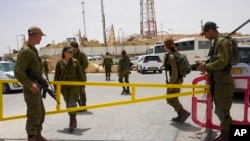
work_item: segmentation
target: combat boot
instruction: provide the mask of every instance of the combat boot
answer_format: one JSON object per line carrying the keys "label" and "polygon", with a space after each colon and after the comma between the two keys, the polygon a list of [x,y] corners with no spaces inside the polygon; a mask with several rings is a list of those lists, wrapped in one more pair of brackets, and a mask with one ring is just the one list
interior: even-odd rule
{"label": "combat boot", "polygon": [[126,89],[123,85],[123,92],[122,90],[121,94],[126,94]]}
{"label": "combat boot", "polygon": [[69,132],[73,132],[74,128],[78,127],[77,126],[77,123],[76,116],[70,116],[69,128]]}
{"label": "combat boot", "polygon": [[127,86],[126,93],[129,94],[130,94],[129,86],[128,88]]}
{"label": "combat boot", "polygon": [[182,108],[180,111],[180,121],[181,123],[185,122],[190,115],[190,112],[189,112]]}
{"label": "combat boot", "polygon": [[220,136],[210,141],[229,141],[229,131],[222,130]]}
{"label": "combat boot", "polygon": [[182,107],[181,109],[177,111],[178,116],[174,118],[172,118],[172,121],[177,122],[178,122],[182,123],[186,121],[186,120],[190,115],[190,113],[184,109]]}
{"label": "combat boot", "polygon": [[40,134],[42,133],[38,133],[36,136],[36,141],[51,141],[47,139]]}

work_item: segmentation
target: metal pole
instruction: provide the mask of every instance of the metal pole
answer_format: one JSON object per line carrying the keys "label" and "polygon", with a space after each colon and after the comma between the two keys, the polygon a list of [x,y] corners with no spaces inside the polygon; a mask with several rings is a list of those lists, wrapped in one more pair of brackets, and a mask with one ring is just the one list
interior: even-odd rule
{"label": "metal pole", "polygon": [[17,49],[19,52],[19,44],[18,39],[18,35],[16,35],[17,45]]}
{"label": "metal pole", "polygon": [[84,2],[82,0],[81,5],[82,3],[82,8],[83,18],[84,32],[84,37],[88,36],[86,34],[86,30],[85,17],[84,6]]}

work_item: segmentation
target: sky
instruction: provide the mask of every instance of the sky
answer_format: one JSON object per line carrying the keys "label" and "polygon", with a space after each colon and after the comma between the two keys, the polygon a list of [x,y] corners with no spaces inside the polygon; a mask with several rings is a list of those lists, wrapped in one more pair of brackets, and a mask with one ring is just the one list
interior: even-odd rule
{"label": "sky", "polygon": [[[79,30],[84,34],[83,9],[84,10],[86,33],[88,40],[98,40],[103,44],[103,32],[101,6],[101,0],[0,0],[0,57],[4,54],[12,52],[13,49],[20,49],[22,45],[23,37],[27,38],[27,31],[29,27],[35,25],[40,27],[47,36],[43,37],[41,43],[36,46],[38,49],[52,43],[53,42],[57,44],[66,40],[66,38],[73,37],[77,34]],[[250,1],[248,0],[166,0],[154,0],[157,30],[175,34],[192,34],[199,33],[201,29],[201,22],[212,21],[216,23],[219,27],[219,32],[230,32],[237,28],[241,24],[250,18]],[[103,0],[106,28],[110,27],[113,23],[116,39],[123,31],[123,37],[125,38],[133,34],[140,34],[140,0]],[[244,34],[250,34],[250,23],[238,31]]]}

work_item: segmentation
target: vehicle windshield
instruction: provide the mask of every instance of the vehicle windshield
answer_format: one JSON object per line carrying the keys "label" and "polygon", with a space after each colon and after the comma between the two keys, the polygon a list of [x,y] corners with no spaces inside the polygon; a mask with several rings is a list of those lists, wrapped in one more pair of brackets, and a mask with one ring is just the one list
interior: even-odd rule
{"label": "vehicle windshield", "polygon": [[242,63],[248,63],[249,65],[250,61],[250,48],[239,48],[240,60],[239,62]]}
{"label": "vehicle windshield", "polygon": [[14,68],[15,64],[10,62],[3,62],[5,63],[0,63],[0,70],[3,71],[9,72],[10,71],[14,71]]}

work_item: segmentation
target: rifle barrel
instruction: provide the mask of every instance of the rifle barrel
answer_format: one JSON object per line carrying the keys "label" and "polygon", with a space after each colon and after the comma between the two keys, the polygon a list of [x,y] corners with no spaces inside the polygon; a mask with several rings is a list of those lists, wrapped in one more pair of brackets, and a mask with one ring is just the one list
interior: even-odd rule
{"label": "rifle barrel", "polygon": [[233,31],[228,35],[226,36],[228,37],[235,33],[237,31],[244,26],[250,22],[250,19],[249,19],[246,21]]}

